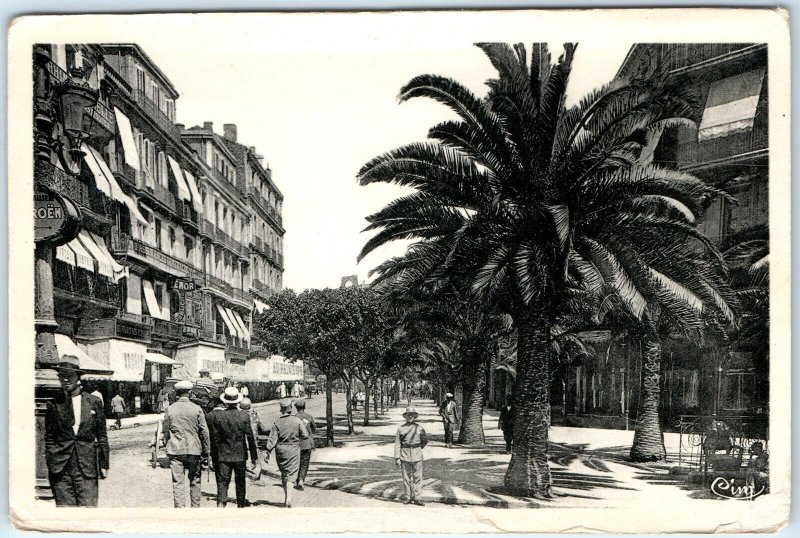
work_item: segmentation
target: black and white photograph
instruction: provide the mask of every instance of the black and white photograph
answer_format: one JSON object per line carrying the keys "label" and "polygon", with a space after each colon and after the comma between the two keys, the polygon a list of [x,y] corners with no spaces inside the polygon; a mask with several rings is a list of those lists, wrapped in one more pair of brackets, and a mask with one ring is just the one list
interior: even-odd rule
{"label": "black and white photograph", "polygon": [[10,484],[12,522],[18,529],[46,531],[481,532],[775,532],[788,522],[790,440],[789,85],[787,13],[777,10],[656,10],[197,14],[22,17],[9,32]]}

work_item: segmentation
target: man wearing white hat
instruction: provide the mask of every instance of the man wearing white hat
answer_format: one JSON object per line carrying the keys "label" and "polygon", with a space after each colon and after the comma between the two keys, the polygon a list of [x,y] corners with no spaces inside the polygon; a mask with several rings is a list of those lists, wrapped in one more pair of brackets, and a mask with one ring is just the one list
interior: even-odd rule
{"label": "man wearing white hat", "polygon": [[210,436],[204,412],[199,406],[189,400],[189,394],[193,387],[191,381],[180,381],[175,386],[177,401],[166,409],[163,427],[163,440],[170,463],[173,487],[174,507],[179,508],[185,507],[185,472],[189,475],[191,507],[199,507],[201,498],[201,477],[203,460],[206,460],[210,452]]}
{"label": "man wearing white hat", "polygon": [[246,494],[246,461],[249,454],[252,465],[255,466],[258,455],[255,438],[248,413],[239,409],[238,405],[243,397],[235,387],[228,387],[219,398],[226,407],[225,409],[215,409],[206,415],[211,436],[211,454],[217,481],[217,507],[226,507],[231,474],[235,474],[235,483],[237,507],[247,507]]}
{"label": "man wearing white hat", "polygon": [[422,451],[427,444],[427,436],[423,427],[416,423],[418,414],[414,407],[409,406],[403,415],[407,423],[400,426],[397,431],[394,448],[394,455],[397,465],[401,467],[406,494],[405,504],[425,505],[420,499],[421,495],[421,484],[423,477],[423,455]]}
{"label": "man wearing white hat", "polygon": [[440,407],[439,414],[443,419],[446,447],[449,448],[453,445],[454,430],[460,425],[460,419],[457,402],[454,399],[454,395],[448,392],[445,396],[446,400]]}

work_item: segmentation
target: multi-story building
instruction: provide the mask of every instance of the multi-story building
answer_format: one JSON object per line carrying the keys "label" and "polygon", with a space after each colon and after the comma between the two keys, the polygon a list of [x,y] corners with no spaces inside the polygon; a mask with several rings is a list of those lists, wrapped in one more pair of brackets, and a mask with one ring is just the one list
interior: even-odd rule
{"label": "multi-story building", "polygon": [[96,105],[85,113],[81,170],[68,171],[56,161],[37,160],[36,181],[73,200],[81,210],[83,230],[77,239],[57,248],[53,268],[55,312],[58,340],[114,374],[110,376],[86,376],[108,394],[120,390],[133,409],[152,410],[158,391],[168,377],[193,378],[205,366],[219,379],[244,379],[250,351],[250,335],[254,296],[264,298],[281,287],[283,266],[281,210],[283,197],[253,149],[214,134],[211,124],[187,130],[175,123],[177,92],[168,78],[140,47],[133,44],[40,46],[52,84],[57,84],[79,70],[81,75],[100,96]]}
{"label": "multi-story building", "polygon": [[[719,198],[709,201],[703,215],[698,216],[698,228],[724,250],[737,233],[767,225],[769,212],[768,199],[769,168],[767,46],[763,44],[637,44],[630,50],[619,72],[620,77],[645,76],[655,62],[666,64],[671,82],[685,90],[696,102],[696,126],[683,126],[666,129],[654,143],[649,157],[657,164],[688,172],[707,182],[723,189],[735,198],[735,202]],[[733,335],[731,341],[722,341],[709,334],[703,344],[672,336],[663,345],[661,414],[666,426],[677,424],[679,415],[760,415],[768,411],[768,342]],[[561,412],[590,421],[593,415],[603,424],[632,425],[638,412],[641,351],[636,340],[612,338],[609,332],[587,334],[587,342],[594,346],[597,358],[561,373],[553,388],[554,420]]]}

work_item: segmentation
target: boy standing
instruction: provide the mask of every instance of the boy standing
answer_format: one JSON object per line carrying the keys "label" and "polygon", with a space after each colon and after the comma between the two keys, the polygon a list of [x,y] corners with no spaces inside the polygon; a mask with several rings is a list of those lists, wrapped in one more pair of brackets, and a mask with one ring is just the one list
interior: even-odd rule
{"label": "boy standing", "polygon": [[397,465],[402,468],[402,474],[407,498],[405,504],[425,505],[420,499],[421,495],[421,484],[423,476],[423,457],[422,450],[427,444],[427,437],[424,428],[415,422],[419,415],[413,407],[408,407],[403,415],[406,422],[397,429],[394,450],[394,455]]}

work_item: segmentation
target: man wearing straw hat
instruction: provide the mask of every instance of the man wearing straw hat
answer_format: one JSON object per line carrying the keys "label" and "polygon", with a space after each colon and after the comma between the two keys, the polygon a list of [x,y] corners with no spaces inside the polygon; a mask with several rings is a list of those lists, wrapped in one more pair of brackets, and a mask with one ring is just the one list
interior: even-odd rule
{"label": "man wearing straw hat", "polygon": [[258,454],[255,440],[248,413],[237,408],[243,397],[235,387],[227,387],[219,398],[226,409],[215,409],[206,416],[211,436],[211,454],[217,481],[217,507],[226,507],[231,474],[235,474],[236,506],[241,508],[247,506],[246,495],[246,461],[249,454],[252,465],[255,466]]}
{"label": "man wearing straw hat", "polygon": [[421,484],[423,477],[423,455],[422,451],[427,444],[427,437],[424,428],[416,422],[418,414],[414,407],[409,406],[403,414],[406,422],[397,429],[394,449],[394,456],[397,464],[402,470],[402,475],[406,493],[406,499],[405,504],[425,505],[420,499],[421,495]]}
{"label": "man wearing straw hat", "polygon": [[48,402],[45,419],[45,453],[50,486],[57,506],[87,506],[96,507],[98,502],[98,478],[107,476],[109,465],[109,449],[103,404],[98,398],[82,391],[80,376],[85,372],[80,368],[78,356],[64,355],[56,368],[63,391],[54,401]]}
{"label": "man wearing straw hat", "polygon": [[300,460],[300,441],[309,438],[310,434],[300,418],[291,414],[293,402],[286,398],[280,402],[281,415],[272,426],[270,434],[266,444],[266,451],[271,452],[274,448],[276,455],[276,462],[280,471],[285,498],[284,507],[291,508],[292,489],[298,479]]}

